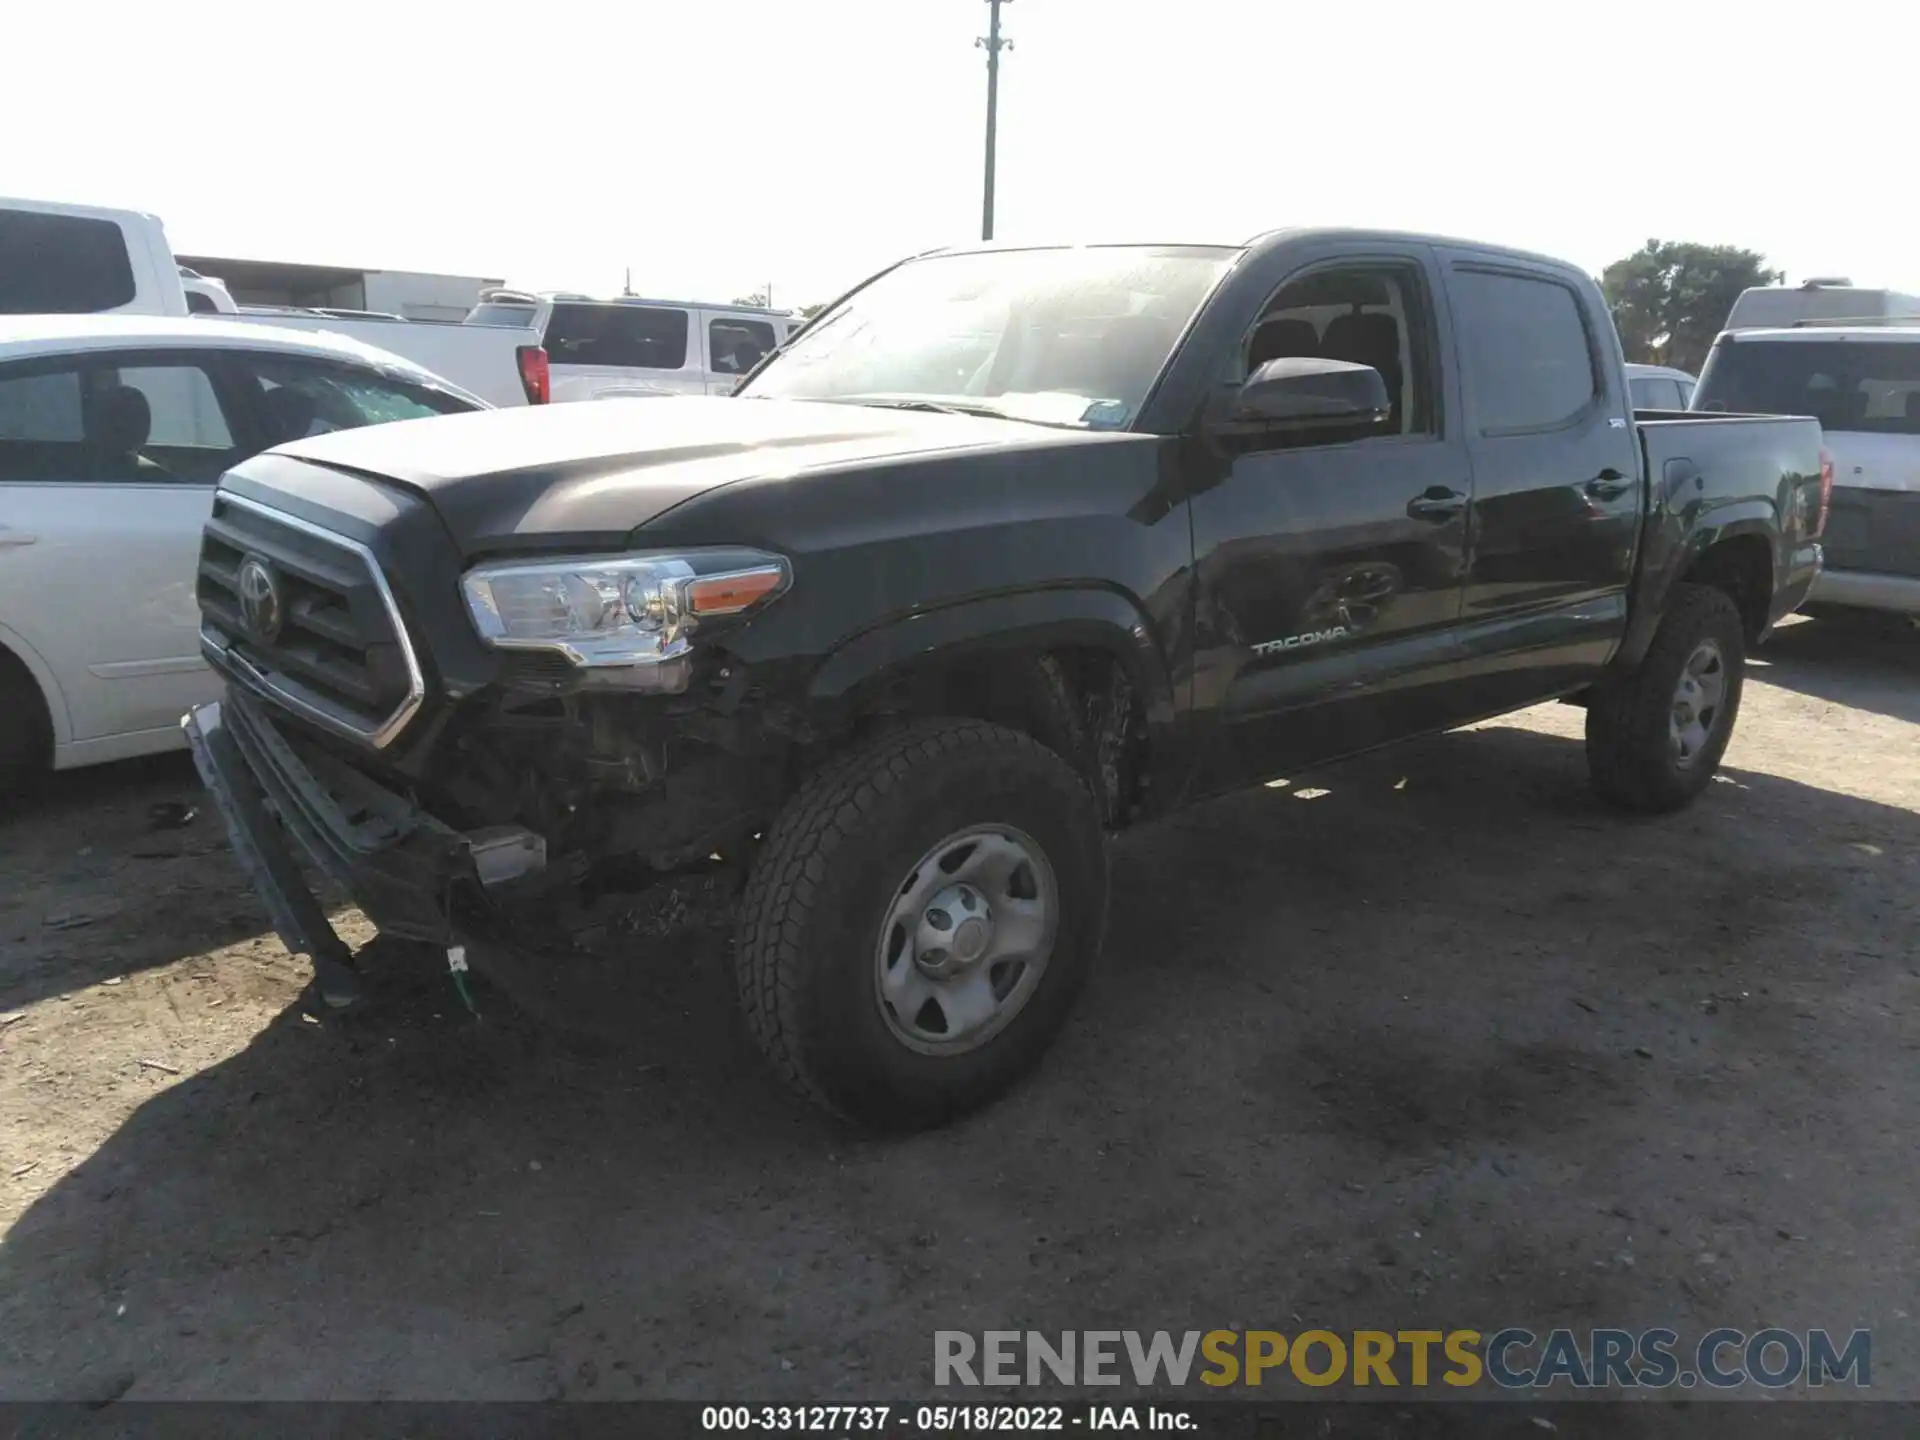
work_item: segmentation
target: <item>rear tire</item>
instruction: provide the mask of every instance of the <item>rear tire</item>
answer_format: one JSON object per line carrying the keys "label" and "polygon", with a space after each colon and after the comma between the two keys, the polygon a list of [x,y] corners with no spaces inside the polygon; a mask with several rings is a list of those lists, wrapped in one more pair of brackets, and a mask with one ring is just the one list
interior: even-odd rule
{"label": "rear tire", "polygon": [[1592,784],[1602,798],[1621,809],[1642,813],[1667,813],[1685,807],[1710,784],[1736,724],[1744,680],[1745,640],[1740,613],[1726,593],[1697,584],[1679,584],[1645,657],[1634,672],[1609,678],[1593,688],[1586,719],[1586,747]]}
{"label": "rear tire", "polygon": [[1081,777],[1061,757],[1019,732],[971,719],[916,721],[846,752],[810,779],[789,802],[766,835],[745,892],[736,944],[736,975],[749,1030],[775,1069],[800,1093],[846,1118],[878,1129],[910,1129],[937,1125],[994,1100],[1036,1064],[1061,1027],[1103,938],[1107,892],[1104,836],[1097,803]]}
{"label": "rear tire", "polygon": [[14,655],[0,648],[0,795],[16,794],[28,790],[45,775],[51,761],[52,730],[44,698],[34,677]]}

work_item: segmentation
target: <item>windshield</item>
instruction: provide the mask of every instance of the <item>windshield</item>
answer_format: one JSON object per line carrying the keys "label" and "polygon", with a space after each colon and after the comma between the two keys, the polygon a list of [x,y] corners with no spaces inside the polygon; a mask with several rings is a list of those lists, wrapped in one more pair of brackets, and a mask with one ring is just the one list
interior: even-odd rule
{"label": "windshield", "polygon": [[1920,435],[1920,342],[1852,340],[1789,341],[1725,340],[1714,348],[1700,378],[1693,407],[1698,410],[1805,415],[1817,417],[1825,431]]}
{"label": "windshield", "polygon": [[1017,250],[934,256],[906,263],[856,293],[800,334],[739,392],[750,396],[946,406],[1056,424],[1115,430],[1131,424],[1194,314],[1239,253],[1229,248],[1160,246]]}

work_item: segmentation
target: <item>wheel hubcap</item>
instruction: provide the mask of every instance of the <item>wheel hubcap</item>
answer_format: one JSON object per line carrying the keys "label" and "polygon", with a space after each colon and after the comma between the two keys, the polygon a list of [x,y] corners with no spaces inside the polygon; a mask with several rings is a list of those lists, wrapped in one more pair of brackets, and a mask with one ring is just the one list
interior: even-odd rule
{"label": "wheel hubcap", "polygon": [[927,851],[896,890],[876,948],[875,995],[880,1011],[897,1038],[920,1053],[951,1055],[975,1049],[1000,1032],[1031,999],[1050,957],[1057,930],[1059,906],[1056,878],[1038,844],[1022,832],[1004,827],[975,827],[955,833]]}
{"label": "wheel hubcap", "polygon": [[1677,765],[1681,768],[1689,767],[1709,744],[1719,721],[1725,696],[1727,674],[1724,656],[1716,640],[1704,640],[1695,648],[1683,668],[1673,696],[1669,728],[1670,751]]}

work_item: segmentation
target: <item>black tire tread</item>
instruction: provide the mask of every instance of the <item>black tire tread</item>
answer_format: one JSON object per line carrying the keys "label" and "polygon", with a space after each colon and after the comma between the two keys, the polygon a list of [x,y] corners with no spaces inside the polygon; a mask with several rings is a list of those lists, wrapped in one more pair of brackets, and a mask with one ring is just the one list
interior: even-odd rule
{"label": "black tire tread", "polygon": [[841,1118],[859,1122],[836,1103],[807,1063],[802,1034],[800,987],[805,976],[800,939],[815,902],[815,893],[835,857],[884,798],[915,768],[936,764],[945,756],[970,747],[995,747],[1012,754],[1026,752],[1066,769],[1066,762],[1028,736],[1002,726],[974,719],[929,719],[909,722],[832,758],[801,785],[767,833],[743,895],[736,935],[736,973],[741,1007],[754,1040],[781,1078],[801,1095]]}
{"label": "black tire tread", "polygon": [[[1668,813],[1685,806],[1708,781],[1678,783],[1654,763],[1653,757],[1664,756],[1671,701],[1670,676],[1700,641],[1711,633],[1720,637],[1729,673],[1725,723],[1717,742],[1722,752],[1734,729],[1743,685],[1745,656],[1742,622],[1734,601],[1723,591],[1707,586],[1682,582],[1678,586],[1645,657],[1635,671],[1595,686],[1586,712],[1586,749],[1592,786],[1603,799],[1625,810],[1649,814]],[[1702,768],[1708,777],[1719,766],[1718,752]]]}
{"label": "black tire tread", "polygon": [[51,763],[52,728],[44,696],[30,671],[10,651],[0,647],[0,791],[11,792],[29,787]]}

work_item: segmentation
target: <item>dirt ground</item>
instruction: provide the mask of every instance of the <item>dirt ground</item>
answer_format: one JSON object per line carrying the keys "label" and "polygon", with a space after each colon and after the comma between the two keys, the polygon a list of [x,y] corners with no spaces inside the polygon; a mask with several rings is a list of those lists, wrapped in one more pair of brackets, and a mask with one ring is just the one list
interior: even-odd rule
{"label": "dirt ground", "polygon": [[991,1111],[942,1133],[878,1142],[839,1129],[773,1087],[736,1022],[721,941],[658,962],[658,1004],[625,1050],[598,1050],[540,1032],[483,991],[476,1020],[431,966],[377,972],[377,1010],[350,1026],[316,1025],[295,1004],[306,973],[269,934],[208,809],[182,828],[155,828],[154,805],[200,798],[183,758],[66,776],[0,829],[0,1397],[895,1399],[926,1392],[935,1328],[1450,1328],[1472,1326],[1872,1327],[1875,1393],[1920,1397],[1920,1151],[1920,637],[1873,637],[1808,621],[1785,630],[1755,669],[1722,781],[1684,816],[1630,823],[1599,810],[1585,789],[1578,710],[1552,706],[1218,803],[1126,837],[1116,848],[1113,940],[1079,1014],[1037,1077]]}

